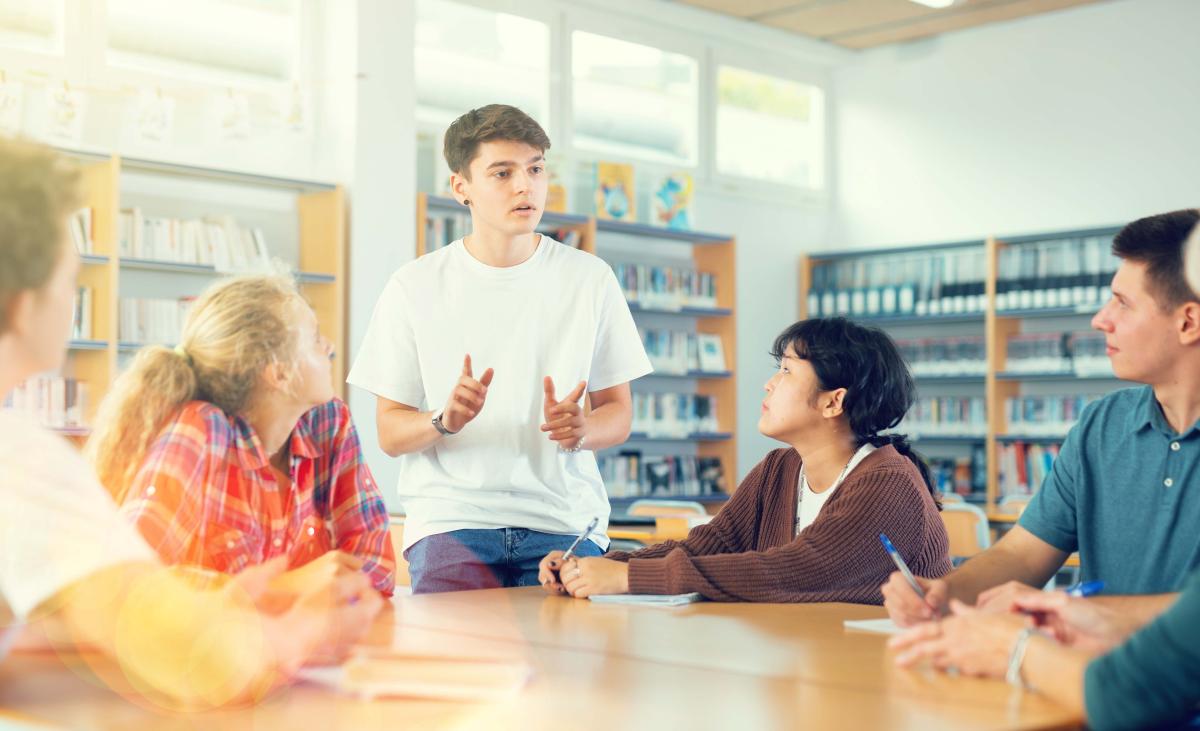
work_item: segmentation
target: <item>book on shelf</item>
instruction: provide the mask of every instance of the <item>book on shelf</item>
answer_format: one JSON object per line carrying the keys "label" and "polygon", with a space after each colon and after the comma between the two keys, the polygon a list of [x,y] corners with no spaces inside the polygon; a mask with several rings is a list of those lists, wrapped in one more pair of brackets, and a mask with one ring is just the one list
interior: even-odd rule
{"label": "book on shelf", "polygon": [[986,307],[984,255],[981,245],[960,248],[934,249],[926,252],[894,254],[876,254],[813,263],[810,289],[806,295],[809,317],[851,316],[859,317],[915,316],[983,313]]}
{"label": "book on shelf", "polygon": [[970,456],[942,457],[935,457],[925,454],[921,455],[927,463],[935,486],[941,494],[956,494],[974,502],[982,502],[986,497],[986,447],[982,444],[972,446]]}
{"label": "book on shelf", "polygon": [[951,396],[949,397],[923,397],[916,400],[896,431],[908,434],[916,438],[927,437],[963,437],[984,438],[987,428],[986,415],[986,402],[984,397],[969,397]]}
{"label": "book on shelf", "polygon": [[697,338],[699,370],[709,372],[717,372],[725,370],[726,361],[722,341],[719,335],[708,333],[698,333]]}
{"label": "book on shelf", "polygon": [[1103,397],[1103,393],[1060,397],[1056,396],[1023,396],[1006,398],[1004,404],[1008,433],[1021,436],[1061,438],[1073,427],[1088,404]]}
{"label": "book on shelf", "polygon": [[[701,337],[705,334],[661,329],[650,329],[639,327],[644,348],[651,362],[654,374],[659,375],[686,375],[693,372],[723,373],[727,370],[722,347],[710,349],[705,362],[701,362]],[[719,347],[720,341],[718,336],[711,336],[716,337]]]}
{"label": "book on shelf", "polygon": [[272,271],[271,257],[262,228],[242,226],[232,216],[215,216],[198,219],[184,219],[145,216],[141,209],[136,208],[121,210],[118,219],[118,251],[122,257],[173,263],[213,266],[218,272],[229,273],[264,272]]}
{"label": "book on shelf", "polygon": [[140,345],[151,344],[173,345],[178,342],[187,312],[195,298],[190,297],[175,299],[121,298],[119,305],[119,337],[121,341]]}
{"label": "book on shelf", "polygon": [[1068,307],[1097,308],[1108,298],[1111,279],[1120,262],[1111,252],[1112,236],[1095,236],[1056,238],[1004,246],[998,253],[996,309],[1002,311]]}
{"label": "book on shelf", "polygon": [[614,265],[614,271],[627,300],[650,309],[679,310],[685,307],[712,308],[717,307],[716,288],[716,276],[711,273],[683,268],[619,263]]}
{"label": "book on shelf", "polygon": [[578,229],[570,228],[563,228],[553,229],[549,228],[543,229],[539,228],[539,232],[549,236],[559,242],[572,248],[579,249],[582,243],[582,234]]}
{"label": "book on shelf", "polygon": [[998,484],[998,497],[1029,496],[1038,488],[1049,473],[1060,450],[1060,444],[1048,444],[1017,442],[998,444],[997,454],[999,479]]}
{"label": "book on shelf", "polygon": [[595,212],[598,219],[632,222],[636,220],[636,203],[634,167],[629,163],[597,162],[595,166]]}
{"label": "book on shelf", "polygon": [[73,212],[68,221],[68,231],[78,254],[94,254],[93,211],[91,207],[84,207]]}
{"label": "book on shelf", "polygon": [[983,337],[969,336],[970,337],[903,339],[895,341],[898,349],[914,376],[985,376],[987,371],[986,343]]}
{"label": "book on shelf", "polygon": [[716,396],[678,393],[639,393],[632,394],[633,402],[632,432],[646,435],[652,438],[685,438],[693,434],[718,432]]}
{"label": "book on shelf", "polygon": [[713,457],[644,455],[638,450],[623,450],[615,455],[598,455],[598,465],[610,498],[653,497],[702,497],[719,495],[724,492],[724,474],[721,459]]}
{"label": "book on shelf", "polygon": [[77,287],[74,303],[74,313],[71,338],[75,340],[92,340],[93,302],[93,290],[89,287]]}
{"label": "book on shelf", "polygon": [[56,375],[40,375],[27,380],[12,390],[4,402],[3,407],[23,414],[49,428],[58,429],[84,428],[84,414],[86,410],[88,388],[85,382]]}
{"label": "book on shelf", "polygon": [[685,172],[674,172],[665,176],[652,196],[653,212],[653,222],[672,230],[689,231],[692,227],[692,217],[691,213],[694,187],[692,176]]}
{"label": "book on shelf", "polygon": [[469,213],[463,212],[456,213],[442,212],[428,214],[425,224],[426,228],[426,253],[430,253],[444,247],[465,236],[471,231],[471,219]]}

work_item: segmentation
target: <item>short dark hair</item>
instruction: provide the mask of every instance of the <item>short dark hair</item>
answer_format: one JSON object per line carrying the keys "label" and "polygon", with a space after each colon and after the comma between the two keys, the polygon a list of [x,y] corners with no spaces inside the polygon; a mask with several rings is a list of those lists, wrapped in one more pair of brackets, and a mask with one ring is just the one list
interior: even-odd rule
{"label": "short dark hair", "polygon": [[777,360],[782,359],[790,345],[798,358],[808,361],[813,368],[822,391],[846,388],[843,408],[856,441],[881,446],[890,444],[914,463],[940,510],[940,502],[927,465],[912,449],[904,435],[880,433],[898,426],[911,407],[917,394],[915,382],[894,341],[880,329],[861,325],[841,317],[805,319],[791,325],[776,338],[770,354]]}
{"label": "short dark hair", "polygon": [[492,104],[469,111],[455,120],[446,131],[444,142],[444,156],[451,171],[469,179],[469,166],[478,154],[479,145],[485,142],[499,140],[521,142],[545,152],[551,147],[550,139],[541,126],[531,117],[516,107],[500,104]]}
{"label": "short dark hair", "polygon": [[1150,293],[1164,310],[1170,310],[1182,304],[1200,300],[1185,279],[1184,244],[1200,220],[1200,209],[1185,209],[1138,219],[1126,225],[1114,238],[1111,252],[1122,259],[1145,264]]}

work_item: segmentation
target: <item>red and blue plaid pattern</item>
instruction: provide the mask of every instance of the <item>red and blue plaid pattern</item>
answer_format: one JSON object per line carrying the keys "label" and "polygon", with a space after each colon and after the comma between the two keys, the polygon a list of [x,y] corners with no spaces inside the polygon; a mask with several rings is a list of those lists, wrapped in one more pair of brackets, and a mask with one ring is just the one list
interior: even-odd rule
{"label": "red and blue plaid pattern", "polygon": [[288,556],[289,568],[296,568],[335,548],[360,557],[376,589],[389,596],[394,590],[395,559],[388,529],[388,517],[382,496],[362,456],[359,440],[346,404],[336,398],[305,413],[290,436],[288,474],[274,468],[253,428],[242,418],[228,416],[219,408],[205,401],[190,401],[156,439],[138,473],[121,509],[166,563],[190,565],[232,574],[281,555]]}

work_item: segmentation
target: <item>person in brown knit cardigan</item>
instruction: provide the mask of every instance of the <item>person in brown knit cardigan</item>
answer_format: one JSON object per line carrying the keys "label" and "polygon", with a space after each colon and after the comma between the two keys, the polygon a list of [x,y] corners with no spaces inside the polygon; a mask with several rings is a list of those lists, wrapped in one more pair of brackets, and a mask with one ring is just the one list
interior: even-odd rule
{"label": "person in brown knit cardigan", "polygon": [[552,552],[541,561],[540,579],[547,591],[582,598],[596,594],[671,594],[698,592],[710,600],[768,602],[848,602],[882,605],[881,586],[895,568],[878,537],[886,533],[916,575],[939,577],[951,571],[946,530],[938,513],[941,508],[926,465],[901,435],[880,433],[897,426],[913,402],[916,386],[893,341],[880,330],[837,318],[801,320],[777,337],[772,352],[780,367],[766,384],[759,425],[760,432],[789,446],[771,451],[745,478],[726,506],[707,524],[694,528],[683,541],[669,541],[631,553],[613,551],[600,558],[571,558],[563,565],[561,552]]}

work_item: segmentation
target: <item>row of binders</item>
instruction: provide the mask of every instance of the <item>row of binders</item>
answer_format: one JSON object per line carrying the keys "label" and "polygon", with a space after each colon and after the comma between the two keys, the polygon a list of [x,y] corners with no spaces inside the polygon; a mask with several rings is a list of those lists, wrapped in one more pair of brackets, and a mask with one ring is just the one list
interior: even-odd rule
{"label": "row of binders", "polygon": [[727,369],[722,342],[719,336],[714,334],[656,329],[639,328],[642,343],[656,375],[685,375],[696,372],[711,373],[724,373]]}
{"label": "row of binders", "polygon": [[1104,394],[1089,394],[1063,397],[1037,396],[1023,396],[1005,399],[1004,405],[1008,434],[1028,436],[1064,437],[1080,417],[1085,407],[1092,402],[1101,398]]}
{"label": "row of binders", "polygon": [[633,406],[632,432],[652,438],[685,438],[696,434],[719,432],[715,396],[679,393],[633,393]]}
{"label": "row of binders", "polygon": [[49,428],[58,429],[84,428],[84,418],[87,400],[87,386],[84,382],[55,375],[42,375],[29,379],[16,387],[5,400],[3,408],[26,414],[31,419]]}
{"label": "row of binders", "polygon": [[684,268],[618,263],[613,268],[627,300],[644,308],[672,311],[677,311],[686,307],[715,309],[717,303],[715,274]]}
{"label": "row of binders", "polygon": [[599,470],[611,498],[645,497],[650,498],[703,497],[722,494],[724,485],[723,467],[719,458],[713,457],[643,455],[640,451],[624,450],[617,455],[598,455]]}
{"label": "row of binders", "polygon": [[1093,331],[1075,332],[1024,334],[1012,336],[1007,340],[1006,371],[1013,373],[1025,373],[1074,374],[1080,376],[1112,376],[1112,364],[1106,353],[1105,334]]}
{"label": "row of binders", "polygon": [[1046,240],[1003,247],[998,252],[996,311],[1072,307],[1096,308],[1108,298],[1111,279],[1119,264],[1119,259],[1111,253],[1112,236],[1089,236]]}
{"label": "row of binders", "polygon": [[916,400],[897,430],[918,437],[959,437],[984,438],[987,428],[985,399],[981,397],[923,397]]}
{"label": "row of binders", "polygon": [[178,299],[123,298],[119,304],[119,337],[122,342],[137,344],[157,344],[170,345],[178,343],[187,312],[195,298],[187,297]]}
{"label": "row of binders", "polygon": [[270,254],[261,228],[241,226],[230,216],[209,217],[201,219],[183,219],[145,216],[139,207],[120,211],[118,222],[118,250],[121,257],[214,267],[218,272],[270,272],[272,267]]}
{"label": "row of binders", "polygon": [[807,298],[809,317],[850,316],[914,316],[981,313],[986,310],[985,271],[982,247],[974,246],[967,248],[936,249],[916,254],[880,254],[815,263],[812,269],[812,279]]}
{"label": "row of binders", "polygon": [[941,376],[983,376],[987,371],[987,360],[986,345],[983,337],[970,337],[907,339],[895,341],[898,349],[909,366],[912,373],[918,377]]}

